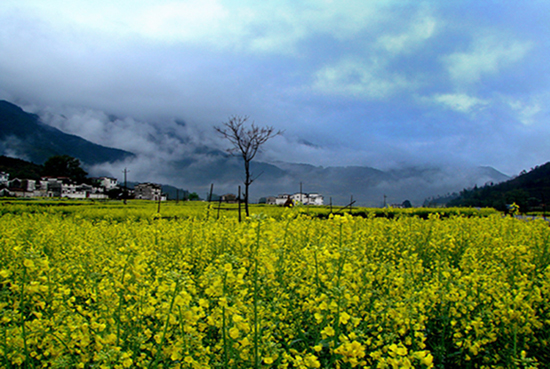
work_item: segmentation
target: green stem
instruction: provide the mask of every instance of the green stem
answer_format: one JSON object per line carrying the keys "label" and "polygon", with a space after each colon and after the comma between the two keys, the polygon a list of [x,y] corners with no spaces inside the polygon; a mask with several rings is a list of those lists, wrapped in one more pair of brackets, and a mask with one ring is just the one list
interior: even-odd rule
{"label": "green stem", "polygon": [[335,333],[334,340],[334,344],[336,348],[338,344],[338,340],[340,332],[340,325],[339,321],[342,296],[341,283],[341,278],[344,267],[346,260],[347,255],[345,250],[342,250],[342,240],[343,226],[344,225],[340,224],[339,239],[339,252],[342,253],[340,259],[338,263],[337,276],[337,283],[336,287],[338,296],[336,318],[335,317],[334,327]]}
{"label": "green stem", "polygon": [[514,359],[517,359],[518,355],[517,354],[517,324],[518,323],[514,322],[513,337],[513,355]]}
{"label": "green stem", "polygon": [[[117,330],[116,346],[118,347],[120,342],[120,334],[121,326],[120,315],[122,307],[124,300],[124,294],[123,287],[119,290],[119,302],[117,308],[116,314]],[[125,286],[124,285],[124,279],[128,264],[128,260],[130,256],[129,254],[122,272],[121,286]]]}
{"label": "green stem", "polygon": [[253,293],[254,324],[254,363],[253,367],[258,369],[259,365],[259,349],[258,345],[259,341],[259,335],[258,328],[259,324],[258,309],[258,253],[259,251],[261,227],[260,228],[261,223],[258,223],[257,234],[257,238],[254,256],[254,260]]}
{"label": "green stem", "polygon": [[3,363],[6,366],[4,367],[8,367],[7,365],[9,361],[8,358],[8,351],[7,338],[6,329],[7,328],[3,327],[3,349],[4,355],[2,359]]}
{"label": "green stem", "polygon": [[279,255],[276,266],[277,266],[277,276],[280,284],[284,287],[285,283],[283,279],[284,268],[286,253],[286,245],[289,225],[291,220],[290,218],[285,225],[285,230],[283,240],[283,242],[279,252]]}
{"label": "green stem", "polygon": [[317,254],[317,246],[314,250],[314,254],[315,270],[315,279],[317,287],[320,292],[321,289],[321,285],[319,275],[319,270]]}
{"label": "green stem", "polygon": [[172,298],[170,304],[169,310],[166,316],[166,320],[165,321],[161,339],[156,348],[155,357],[154,361],[151,363],[150,367],[156,368],[159,358],[159,354],[164,343],[165,342],[166,334],[168,328],[170,315],[173,309],[174,304],[179,288],[179,280],[176,280],[176,284]]}
{"label": "green stem", "polygon": [[25,287],[27,280],[27,269],[23,264],[23,276],[21,288],[20,301],[20,309],[21,313],[20,316],[21,326],[22,332],[21,332],[24,345],[25,360],[26,364],[30,362],[32,368],[34,368],[34,363],[31,359],[29,355],[27,342],[26,338],[25,315]]}
{"label": "green stem", "polygon": [[[227,339],[226,326],[227,325],[226,320],[226,307],[222,305],[222,338],[223,342],[224,358],[224,368],[228,368],[229,366],[229,352]],[[226,295],[226,281],[227,273],[224,273],[223,284],[223,297],[227,296]]]}

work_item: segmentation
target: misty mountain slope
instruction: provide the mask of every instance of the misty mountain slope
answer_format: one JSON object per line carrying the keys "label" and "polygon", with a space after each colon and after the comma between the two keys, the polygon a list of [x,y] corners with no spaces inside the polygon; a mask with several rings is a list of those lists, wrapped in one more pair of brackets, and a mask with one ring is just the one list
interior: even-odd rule
{"label": "misty mountain slope", "polygon": [[[250,187],[252,201],[257,201],[260,197],[273,196],[280,194],[290,194],[300,191],[300,182],[302,186],[302,191],[308,193],[321,193],[325,198],[326,205],[332,200],[333,204],[344,205],[349,203],[353,195],[356,205],[373,206],[382,206],[385,200],[387,204],[400,204],[407,199],[415,205],[421,205],[426,198],[435,194],[451,192],[480,183],[485,183],[488,179],[495,182],[509,177],[491,168],[440,168],[436,167],[395,169],[390,171],[383,171],[375,168],[355,166],[343,167],[323,167],[306,164],[298,164],[277,162],[276,164],[254,161],[251,166],[252,172],[257,178]],[[179,185],[196,190],[202,197],[208,192],[210,184],[214,184],[214,192],[218,194],[237,193],[239,185],[243,191],[244,168],[240,158],[225,155],[216,155],[195,160],[191,163],[183,160],[172,164],[173,173],[171,180]]]}
{"label": "misty mountain slope", "polygon": [[[244,167],[241,159],[235,156],[221,155],[210,155],[206,157],[198,154],[196,158],[189,158],[172,162],[171,167],[177,177],[182,177],[189,185],[201,186],[208,182],[223,186],[228,188],[232,187],[236,189],[240,184],[243,189]],[[268,163],[260,162],[251,162],[251,172],[255,183],[279,181],[289,174],[276,166]]]}
{"label": "misty mountain slope", "polygon": [[[128,168],[129,181],[160,183],[188,189],[205,197],[212,183],[216,194],[237,193],[239,185],[243,191],[244,170],[242,159],[224,151],[212,129],[203,128],[180,121],[146,122],[129,117],[119,118],[100,111],[74,110],[67,113],[41,114],[41,119],[36,115],[26,113],[15,105],[0,101],[0,151],[9,155],[41,163],[54,154],[66,154],[77,157],[88,166],[87,171],[93,176],[106,175],[121,179],[124,170]],[[411,166],[382,170],[367,166],[331,166],[325,167],[280,161],[268,161],[260,154],[251,164],[251,171],[255,179],[250,188],[250,200],[255,201],[262,197],[299,192],[301,183],[303,192],[310,193],[316,192],[324,195],[326,204],[347,205],[353,195],[356,205],[379,206],[385,204],[400,204],[406,199],[419,206],[430,196],[455,192],[477,185],[483,185],[488,182],[498,183],[508,177],[492,168],[433,166]],[[282,137],[277,150],[273,150],[277,145],[270,147],[272,158],[291,149],[294,153],[315,150],[321,155],[326,154],[322,147],[303,146],[299,141],[290,141]],[[96,145],[76,135],[81,133],[87,138],[106,146]],[[61,131],[74,133],[69,136]]]}
{"label": "misty mountain slope", "polygon": [[[436,193],[446,193],[455,188],[464,188],[479,183],[484,183],[489,179],[498,182],[509,177],[491,168],[495,172],[489,172],[483,168],[435,167],[431,166],[421,167],[407,167],[383,171],[375,168],[367,167],[349,166],[351,167],[331,167],[325,168],[315,167],[301,173],[293,172],[293,177],[302,179],[306,192],[320,192],[325,195],[325,201],[328,202],[330,196],[335,203],[346,204],[351,200],[351,195],[356,200],[358,205],[379,206],[386,204],[400,204],[406,200],[412,201],[416,206],[422,204],[423,199]],[[298,166],[303,170],[304,166]]]}
{"label": "misty mountain slope", "polygon": [[388,179],[388,175],[384,172],[375,168],[355,166],[339,167],[321,167],[305,164],[278,163],[286,172],[287,180],[292,180],[294,183],[293,190],[296,192],[300,182],[302,183],[302,188],[304,192],[318,192],[324,194],[328,197],[337,198],[339,203],[345,202],[349,199],[351,194],[363,194],[367,190],[376,186]]}
{"label": "misty mountain slope", "polygon": [[0,154],[24,158],[35,163],[43,163],[50,157],[54,155],[69,155],[77,158],[87,165],[92,165],[107,162],[119,161],[134,157],[134,154],[123,150],[111,148],[92,143],[78,136],[67,134],[55,128],[42,123],[37,115],[24,112],[21,108],[6,101],[0,101]]}

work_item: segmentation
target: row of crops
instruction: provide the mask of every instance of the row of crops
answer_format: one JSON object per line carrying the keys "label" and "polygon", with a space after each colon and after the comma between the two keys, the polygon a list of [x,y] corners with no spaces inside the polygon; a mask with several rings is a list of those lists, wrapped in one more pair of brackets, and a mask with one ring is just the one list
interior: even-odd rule
{"label": "row of crops", "polygon": [[542,367],[550,361],[550,229],[544,220],[525,221],[473,209],[459,214],[435,212],[426,216],[405,212],[392,216],[379,216],[373,209],[364,216],[331,215],[327,208],[298,208],[253,207],[253,216],[239,223],[235,210],[218,210],[205,204],[163,204],[159,214],[156,203],[131,202],[125,207],[116,203],[66,202],[63,207],[51,203],[3,202],[0,219],[0,367],[159,368],[469,368],[490,367],[515,368]]}

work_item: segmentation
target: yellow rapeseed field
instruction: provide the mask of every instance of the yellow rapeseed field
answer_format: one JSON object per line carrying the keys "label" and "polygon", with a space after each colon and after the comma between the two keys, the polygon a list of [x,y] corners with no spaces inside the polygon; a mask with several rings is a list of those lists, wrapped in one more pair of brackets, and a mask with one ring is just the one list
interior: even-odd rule
{"label": "yellow rapeseed field", "polygon": [[544,368],[550,361],[550,226],[542,220],[528,222],[496,214],[483,217],[452,216],[443,219],[435,213],[424,220],[417,216],[375,217],[331,216],[320,218],[300,208],[283,210],[256,207],[256,215],[239,223],[234,213],[195,206],[177,214],[174,206],[163,209],[159,215],[153,206],[134,203],[125,208],[102,205],[77,205],[65,208],[4,203],[0,220],[0,366],[4,368],[326,368]]}

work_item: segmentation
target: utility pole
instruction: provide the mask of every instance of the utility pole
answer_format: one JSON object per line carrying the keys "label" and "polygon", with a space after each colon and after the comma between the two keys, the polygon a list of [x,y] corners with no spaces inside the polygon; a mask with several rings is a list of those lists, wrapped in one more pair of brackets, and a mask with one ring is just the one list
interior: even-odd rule
{"label": "utility pole", "polygon": [[383,197],[384,197],[383,207],[385,208],[386,206],[386,199],[387,197],[384,193]]}
{"label": "utility pole", "polygon": [[126,206],[127,202],[128,191],[127,188],[127,174],[129,171],[126,167],[123,171],[124,175],[124,189],[123,202]]}

